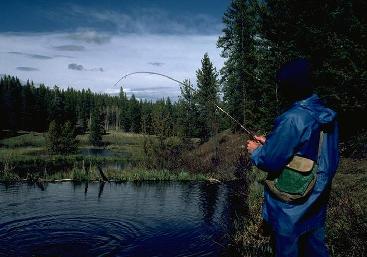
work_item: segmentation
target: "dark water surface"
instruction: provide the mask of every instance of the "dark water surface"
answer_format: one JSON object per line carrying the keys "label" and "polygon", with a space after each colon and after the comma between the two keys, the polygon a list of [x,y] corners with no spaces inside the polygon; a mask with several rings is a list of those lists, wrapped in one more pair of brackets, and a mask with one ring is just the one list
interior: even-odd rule
{"label": "dark water surface", "polygon": [[111,150],[103,148],[82,148],[80,151],[80,153],[84,156],[99,156],[106,157],[113,156],[114,154]]}
{"label": "dark water surface", "polygon": [[238,194],[238,187],[231,184],[185,183],[161,183],[143,182],[145,183],[102,184],[98,183],[82,184],[65,183],[53,184],[46,184],[44,188],[26,184],[0,185],[0,256],[138,256],[228,256],[228,236],[231,232],[235,219],[246,214],[246,207],[243,194]]}

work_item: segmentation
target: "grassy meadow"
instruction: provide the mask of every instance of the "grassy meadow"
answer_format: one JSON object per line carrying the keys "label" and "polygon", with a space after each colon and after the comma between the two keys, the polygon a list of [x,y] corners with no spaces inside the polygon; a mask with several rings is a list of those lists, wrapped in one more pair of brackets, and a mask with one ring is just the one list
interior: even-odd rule
{"label": "grassy meadow", "polygon": [[[109,180],[115,181],[166,180],[175,180],[179,181],[196,180],[207,180],[213,176],[209,173],[203,174],[196,172],[188,172],[184,170],[149,169],[145,165],[144,143],[148,136],[137,134],[112,131],[103,136],[104,147],[93,147],[89,143],[87,134],[77,136],[78,144],[78,150],[75,154],[67,155],[49,155],[46,148],[46,134],[33,132],[21,132],[16,136],[0,140],[0,180],[3,181],[17,181],[27,179],[35,180],[39,178],[45,181],[58,181],[68,179],[76,181],[95,181],[101,178],[97,165],[102,167]],[[149,136],[151,140],[155,140],[154,136]]]}

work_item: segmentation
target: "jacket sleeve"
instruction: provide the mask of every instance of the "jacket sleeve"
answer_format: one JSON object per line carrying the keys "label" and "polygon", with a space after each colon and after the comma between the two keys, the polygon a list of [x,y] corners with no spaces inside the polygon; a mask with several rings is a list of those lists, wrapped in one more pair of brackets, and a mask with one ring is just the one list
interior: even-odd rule
{"label": "jacket sleeve", "polygon": [[296,152],[297,148],[300,144],[303,130],[296,126],[296,117],[289,116],[281,117],[276,120],[273,130],[268,137],[264,145],[259,147],[252,153],[251,158],[253,163],[259,168],[267,172],[277,172],[283,169],[287,164]]}

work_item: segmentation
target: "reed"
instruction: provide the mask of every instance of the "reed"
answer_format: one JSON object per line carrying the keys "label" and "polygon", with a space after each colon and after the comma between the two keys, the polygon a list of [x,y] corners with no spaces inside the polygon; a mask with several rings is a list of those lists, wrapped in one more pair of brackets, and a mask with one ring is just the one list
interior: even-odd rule
{"label": "reed", "polygon": [[[110,181],[118,182],[139,181],[205,181],[212,180],[213,176],[208,175],[210,174],[191,173],[184,171],[153,170],[148,170],[143,168],[134,167],[136,168],[119,169],[109,169],[104,171]],[[44,171],[42,172],[32,173],[32,180],[40,179],[47,182],[51,182],[63,180],[71,180],[77,182],[81,182],[100,181],[101,178],[96,166],[90,166],[86,168],[82,168],[74,166],[70,171],[64,171],[48,173]],[[11,171],[2,171],[0,174],[0,182],[17,182],[22,180],[22,178]]]}

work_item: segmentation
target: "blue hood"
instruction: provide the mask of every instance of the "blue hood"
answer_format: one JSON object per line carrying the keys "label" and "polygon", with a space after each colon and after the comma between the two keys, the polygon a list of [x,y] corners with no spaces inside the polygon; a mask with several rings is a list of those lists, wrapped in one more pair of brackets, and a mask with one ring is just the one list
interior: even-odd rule
{"label": "blue hood", "polygon": [[302,107],[311,111],[311,115],[321,124],[325,126],[325,125],[329,125],[333,124],[336,120],[337,114],[332,110],[324,106],[324,105],[319,97],[315,94],[312,95],[312,96],[304,100],[297,102],[293,105]]}

